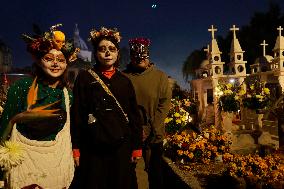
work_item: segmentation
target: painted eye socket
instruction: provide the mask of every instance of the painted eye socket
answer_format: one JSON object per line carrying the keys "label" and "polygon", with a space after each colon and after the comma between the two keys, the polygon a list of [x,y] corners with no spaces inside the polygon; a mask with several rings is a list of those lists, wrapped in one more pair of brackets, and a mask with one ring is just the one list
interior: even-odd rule
{"label": "painted eye socket", "polygon": [[108,47],[108,48],[105,46],[100,46],[98,49],[98,51],[104,53],[108,50],[111,52],[117,52],[117,48],[113,46]]}
{"label": "painted eye socket", "polygon": [[113,46],[109,47],[110,52],[116,52],[117,50],[117,48],[115,47],[111,47]]}
{"label": "painted eye socket", "polygon": [[46,61],[53,61],[55,59],[51,57],[46,56],[48,57],[44,57],[43,60]]}
{"label": "painted eye socket", "polygon": [[43,60],[47,62],[49,62],[56,61],[56,60],[60,63],[65,63],[66,61],[66,59],[62,57],[57,57],[55,58],[50,56],[46,56],[42,58],[44,59]]}

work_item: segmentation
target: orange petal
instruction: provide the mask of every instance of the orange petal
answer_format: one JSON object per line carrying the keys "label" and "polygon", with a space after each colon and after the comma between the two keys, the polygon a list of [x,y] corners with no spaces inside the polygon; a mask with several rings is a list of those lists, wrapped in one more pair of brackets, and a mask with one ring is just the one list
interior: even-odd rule
{"label": "orange petal", "polygon": [[29,111],[34,112],[42,114],[47,114],[51,113],[51,114],[60,110],[61,109],[44,110],[35,110],[33,109]]}
{"label": "orange petal", "polygon": [[56,102],[45,105],[33,108],[32,110],[35,111],[42,110],[55,104],[61,101],[60,100],[56,101]]}
{"label": "orange petal", "polygon": [[36,76],[28,92],[27,99],[27,109],[31,109],[29,108],[36,103],[37,97],[38,85],[36,83],[37,78]]}

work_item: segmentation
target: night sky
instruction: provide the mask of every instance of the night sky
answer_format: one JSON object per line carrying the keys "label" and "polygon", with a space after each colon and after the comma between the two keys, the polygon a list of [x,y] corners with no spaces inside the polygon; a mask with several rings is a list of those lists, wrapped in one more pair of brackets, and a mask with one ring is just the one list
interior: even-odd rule
{"label": "night sky", "polygon": [[[25,43],[21,40],[20,35],[24,33],[32,34],[32,24],[37,23],[42,29],[46,30],[51,26],[58,23],[62,23],[61,31],[64,31],[69,38],[73,36],[73,32],[76,22],[80,30],[80,35],[85,41],[91,28],[95,27],[99,29],[101,26],[118,28],[123,37],[121,47],[126,46],[129,38],[141,36],[150,38],[152,42],[151,49],[151,59],[158,67],[177,80],[180,85],[185,88],[186,86],[183,80],[181,71],[183,63],[193,50],[199,49],[210,41],[210,34],[207,30],[212,23],[218,28],[217,35],[225,35],[233,24],[239,27],[249,24],[251,18],[255,12],[267,12],[270,1],[266,0],[116,0],[72,0],[64,1],[56,0],[52,1],[42,0],[7,0],[1,1],[0,10],[0,36],[5,43],[10,46],[13,52],[13,63],[15,67],[21,67],[30,65],[32,61],[30,56],[25,49]],[[281,6],[283,14],[284,6],[284,0],[273,0]],[[241,44],[242,39],[239,39]]]}

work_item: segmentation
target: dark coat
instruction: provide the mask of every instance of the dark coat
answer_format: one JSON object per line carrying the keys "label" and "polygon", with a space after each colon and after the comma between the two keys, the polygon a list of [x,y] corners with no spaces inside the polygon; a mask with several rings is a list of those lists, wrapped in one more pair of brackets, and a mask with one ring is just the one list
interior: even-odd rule
{"label": "dark coat", "polygon": [[[107,78],[99,72],[93,69],[105,83],[119,102],[129,119],[129,123],[127,123],[123,114],[115,102],[115,100],[105,92],[101,85],[86,70],[82,70],[78,75],[75,82],[73,90],[74,96],[74,101],[71,110],[71,132],[73,149],[80,149],[81,153],[85,150],[89,152],[95,150],[113,147],[124,141],[129,141],[131,146],[131,150],[141,149],[142,145],[142,126],[140,116],[138,110],[134,89],[130,80],[118,71],[113,75],[111,79]],[[89,114],[91,114],[97,119],[93,124],[88,124]]]}

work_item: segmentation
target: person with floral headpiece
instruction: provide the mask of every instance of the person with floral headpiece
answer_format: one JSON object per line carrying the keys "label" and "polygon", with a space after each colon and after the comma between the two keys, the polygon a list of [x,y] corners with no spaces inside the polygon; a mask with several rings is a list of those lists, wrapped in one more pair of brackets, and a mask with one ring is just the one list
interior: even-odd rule
{"label": "person with floral headpiece", "polygon": [[52,27],[49,31],[34,37],[23,35],[23,39],[27,42],[27,51],[31,54],[34,61],[33,68],[33,76],[16,81],[9,89],[6,102],[2,116],[0,131],[0,138],[3,144],[0,147],[0,167],[6,171],[7,181],[7,188],[17,189],[22,188],[41,188],[60,189],[69,187],[73,178],[74,172],[74,164],[71,141],[70,128],[70,107],[72,100],[72,94],[68,87],[68,83],[66,77],[67,72],[66,68],[68,63],[76,59],[76,52],[79,50],[74,48],[71,42],[65,41],[65,34],[57,29],[60,24]]}
{"label": "person with floral headpiece", "polygon": [[136,169],[136,174],[138,182],[138,188],[146,188],[145,178],[147,178],[147,174],[143,173],[144,168],[148,174],[149,188],[151,189],[164,188],[163,183],[162,164],[163,144],[163,140],[165,136],[165,128],[164,121],[169,111],[172,91],[168,80],[168,76],[163,72],[157,69],[154,64],[150,62],[150,55],[149,50],[150,44],[150,40],[146,38],[136,38],[129,40],[131,62],[127,66],[126,70],[123,71],[130,79],[134,86],[138,105],[140,108],[143,118],[143,159],[138,161]]}
{"label": "person with floral headpiece", "polygon": [[132,163],[138,160],[142,155],[142,126],[135,95],[134,89],[131,81],[118,70],[119,62],[119,43],[121,38],[119,32],[115,29],[110,29],[102,27],[99,31],[93,29],[90,33],[90,37],[94,50],[94,55],[96,63],[92,69],[86,70],[82,70],[77,77],[73,87],[74,101],[71,110],[72,119],[71,126],[72,141],[75,161],[80,171],[80,188],[105,189],[111,188],[124,189],[132,189],[131,184]]}

